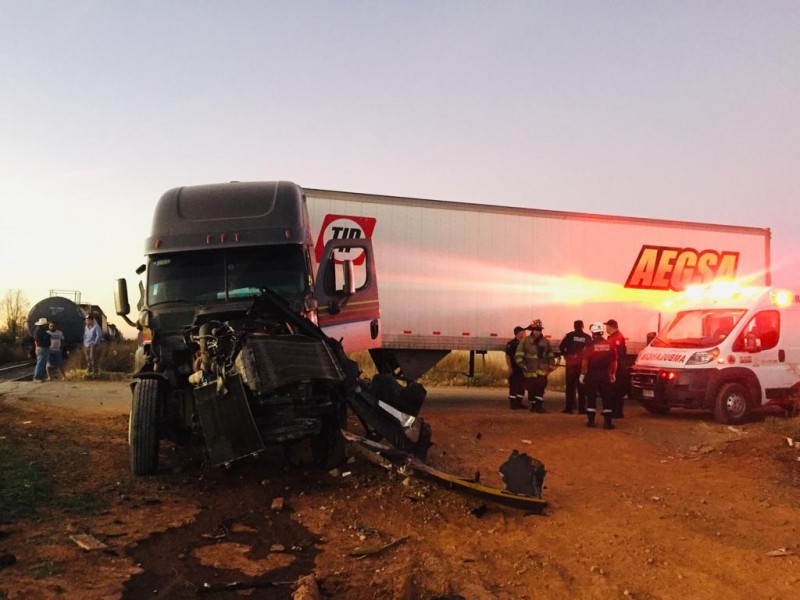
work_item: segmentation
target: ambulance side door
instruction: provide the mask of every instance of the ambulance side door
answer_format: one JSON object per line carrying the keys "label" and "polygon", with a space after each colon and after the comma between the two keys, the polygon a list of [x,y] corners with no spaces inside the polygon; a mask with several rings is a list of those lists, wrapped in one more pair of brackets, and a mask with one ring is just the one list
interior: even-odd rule
{"label": "ambulance side door", "polygon": [[762,391],[762,403],[771,398],[778,397],[795,384],[798,378],[795,372],[796,365],[790,365],[786,358],[787,346],[792,336],[788,328],[789,323],[783,323],[781,311],[774,309],[765,309],[755,313],[746,324],[735,341],[733,347],[742,365],[751,367],[758,378]]}

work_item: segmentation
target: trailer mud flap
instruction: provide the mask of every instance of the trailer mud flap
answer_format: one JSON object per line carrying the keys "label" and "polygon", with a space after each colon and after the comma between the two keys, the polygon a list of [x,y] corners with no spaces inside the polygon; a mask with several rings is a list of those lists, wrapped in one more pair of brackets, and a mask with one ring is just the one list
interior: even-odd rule
{"label": "trailer mud flap", "polygon": [[436,469],[401,451],[367,439],[349,432],[343,431],[345,437],[361,455],[374,463],[387,469],[393,469],[405,475],[425,480],[450,490],[469,495],[484,500],[537,514],[541,514],[547,506],[547,502],[537,497],[526,496],[484,485],[479,482],[458,477]]}
{"label": "trailer mud flap", "polygon": [[264,450],[264,445],[250,410],[243,382],[239,375],[229,375],[225,380],[225,385],[222,391],[218,391],[218,380],[194,389],[194,396],[209,462],[213,466],[222,465]]}

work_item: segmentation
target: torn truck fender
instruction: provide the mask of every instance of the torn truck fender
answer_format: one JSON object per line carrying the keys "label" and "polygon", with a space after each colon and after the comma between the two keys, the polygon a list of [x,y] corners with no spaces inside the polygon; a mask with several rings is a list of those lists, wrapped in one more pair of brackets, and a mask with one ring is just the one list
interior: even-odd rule
{"label": "torn truck fender", "polygon": [[403,474],[431,482],[447,489],[506,506],[541,515],[548,503],[540,498],[515,494],[446,473],[428,465],[416,458],[401,451],[367,439],[349,432],[343,431],[344,436],[360,454],[372,462],[387,469],[393,469]]}
{"label": "torn truck fender", "polygon": [[406,414],[373,396],[370,392],[359,388],[353,395],[348,398],[348,405],[362,422],[367,427],[389,442],[398,449],[404,452],[424,459],[431,444],[431,433],[430,426],[421,418]]}

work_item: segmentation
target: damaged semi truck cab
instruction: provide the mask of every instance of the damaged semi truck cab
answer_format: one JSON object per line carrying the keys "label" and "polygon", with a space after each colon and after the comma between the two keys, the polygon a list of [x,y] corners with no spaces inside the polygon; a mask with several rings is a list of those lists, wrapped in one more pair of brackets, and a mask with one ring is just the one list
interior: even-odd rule
{"label": "damaged semi truck cab", "polygon": [[793,410],[800,387],[800,296],[791,292],[763,287],[740,288],[733,285],[720,285],[687,290],[685,304],[668,324],[637,357],[631,376],[631,396],[652,413],[665,413],[673,407],[711,410],[719,422],[734,424],[744,422],[753,409],[770,404]]}
{"label": "damaged semi truck cab", "polygon": [[[222,464],[259,452],[267,443],[289,442],[310,436],[315,462],[322,466],[337,464],[343,453],[342,427],[348,400],[357,386],[358,370],[344,352],[377,347],[381,341],[377,282],[370,240],[330,240],[318,262],[315,256],[304,191],[291,182],[233,183],[182,187],[166,191],[156,206],[150,237],[146,241],[146,263],[136,271],[145,280],[139,284],[138,318],[131,320],[126,280],[117,280],[116,313],[143,332],[146,342],[140,348],[134,381],[129,433],[132,472],[149,475],[157,470],[159,440],[167,438],[180,443],[196,442],[204,446],[209,463]],[[336,334],[332,338],[316,325],[322,321]],[[361,258],[356,269],[350,259],[355,253]]]}

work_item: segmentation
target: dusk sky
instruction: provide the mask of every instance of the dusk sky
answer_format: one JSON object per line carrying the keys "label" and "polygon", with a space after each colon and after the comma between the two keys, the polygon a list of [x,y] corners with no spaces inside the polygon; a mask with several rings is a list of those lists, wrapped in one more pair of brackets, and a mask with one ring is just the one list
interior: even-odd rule
{"label": "dusk sky", "polygon": [[163,192],[175,186],[238,180],[290,180],[306,187],[489,204],[771,228],[774,283],[800,289],[800,2],[793,0],[684,2],[584,1],[249,1],[0,1],[0,187],[5,225],[0,241],[0,293],[21,288],[32,306],[53,290],[79,290],[84,301],[101,305],[113,323],[113,283],[121,276],[134,288],[154,205]]}

